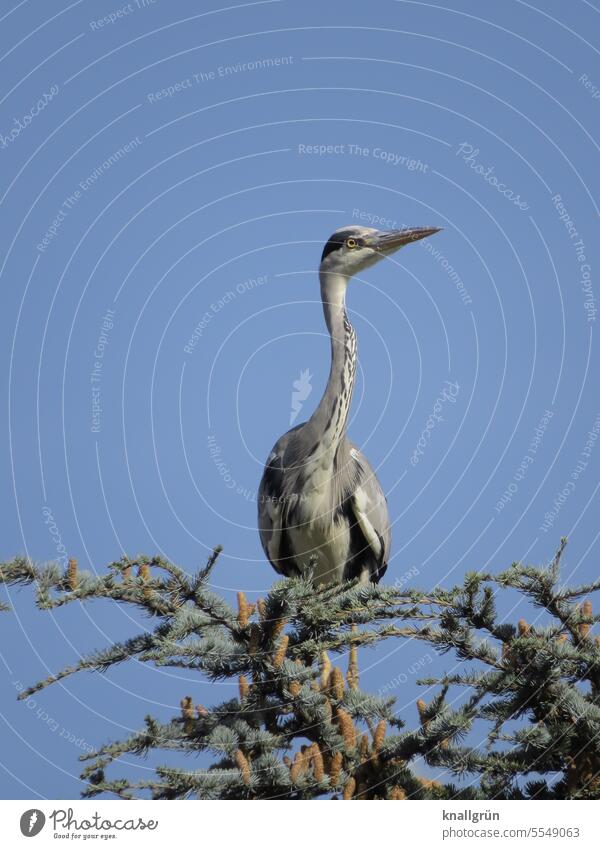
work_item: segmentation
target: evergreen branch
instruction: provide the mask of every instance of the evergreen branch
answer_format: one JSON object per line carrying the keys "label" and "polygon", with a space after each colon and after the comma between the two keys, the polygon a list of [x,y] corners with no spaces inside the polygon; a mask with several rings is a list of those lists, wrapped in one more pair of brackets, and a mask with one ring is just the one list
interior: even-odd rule
{"label": "evergreen branch", "polygon": [[[207,709],[186,696],[181,701],[181,713],[164,723],[148,716],[141,731],[83,756],[87,799],[108,793],[122,799],[144,798],[165,799],[314,798],[333,795],[346,799],[455,799],[600,798],[600,644],[591,634],[600,617],[592,611],[590,596],[600,589],[600,580],[573,588],[560,586],[560,561],[567,541],[563,540],[548,568],[514,563],[501,573],[468,572],[460,586],[428,592],[351,581],[341,585],[314,588],[310,575],[276,582],[264,599],[252,605],[238,592],[237,610],[208,587],[221,550],[215,547],[205,566],[192,575],[159,557],[122,557],[101,576],[79,571],[73,559],[65,569],[54,563],[40,566],[22,557],[0,565],[0,582],[8,586],[34,585],[37,606],[54,610],[69,603],[102,598],[133,605],[158,621],[154,629],[95,652],[19,694],[21,699],[80,670],[102,671],[129,659],[201,673],[208,680],[238,678],[239,696]],[[372,695],[360,689],[357,650],[394,638],[424,642],[440,654],[450,654],[462,665],[457,673],[427,677],[418,683],[437,689],[428,702],[417,700],[417,727],[409,728],[394,712],[394,698]],[[105,772],[125,756],[142,757],[158,750],[211,758],[207,769],[187,770],[162,764],[151,780],[109,779]],[[546,613],[544,626],[498,621],[497,595],[508,588]],[[411,768],[418,759],[456,779],[470,778],[467,788],[421,778]],[[347,674],[332,664],[327,652],[349,655]],[[483,732],[483,745],[468,745],[472,730]],[[459,704],[446,698],[461,689]]]}

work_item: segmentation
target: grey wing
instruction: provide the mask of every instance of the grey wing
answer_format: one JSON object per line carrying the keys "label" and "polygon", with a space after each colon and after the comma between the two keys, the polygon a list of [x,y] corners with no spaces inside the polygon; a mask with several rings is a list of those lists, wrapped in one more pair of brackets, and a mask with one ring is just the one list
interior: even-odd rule
{"label": "grey wing", "polygon": [[351,504],[353,513],[363,535],[376,560],[377,565],[370,579],[376,582],[382,578],[386,570],[391,546],[391,532],[387,502],[385,495],[375,473],[366,458],[358,448],[352,446],[350,452],[358,467],[359,473]]}
{"label": "grey wing", "polygon": [[284,528],[284,507],[285,503],[284,490],[284,482],[285,470],[283,463],[283,458],[292,433],[299,428],[296,427],[281,437],[272,450],[266,462],[258,493],[258,521],[259,535],[264,552],[274,568],[281,574],[288,575],[295,572],[293,562],[290,558]]}

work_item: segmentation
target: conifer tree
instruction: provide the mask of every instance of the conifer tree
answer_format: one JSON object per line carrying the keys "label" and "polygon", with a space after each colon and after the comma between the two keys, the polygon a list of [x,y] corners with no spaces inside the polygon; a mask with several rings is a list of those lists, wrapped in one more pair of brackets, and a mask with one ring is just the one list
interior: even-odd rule
{"label": "conifer tree", "polygon": [[[0,584],[34,584],[38,608],[49,610],[76,601],[104,598],[141,609],[150,619],[151,628],[97,652],[18,694],[21,699],[80,670],[105,670],[128,659],[186,670],[211,680],[236,679],[238,696],[216,705],[197,705],[192,695],[182,696],[180,713],[165,723],[146,715],[144,727],[128,739],[109,743],[84,756],[85,798],[110,793],[122,798],[183,799],[335,798],[340,799],[600,799],[600,639],[591,633],[600,616],[593,613],[590,596],[600,588],[600,580],[570,589],[561,585],[559,571],[564,539],[550,565],[543,568],[514,563],[502,573],[469,572],[460,586],[429,592],[353,582],[340,586],[314,587],[309,577],[277,581],[265,598],[251,605],[241,591],[233,607],[211,590],[209,582],[221,549],[216,548],[205,567],[193,575],[158,557],[123,557],[99,577],[78,570],[75,559],[63,570],[56,564],[39,566],[21,557],[0,565]],[[369,694],[360,688],[358,656],[362,648],[395,638],[416,639],[461,661],[458,673],[423,680],[434,696],[414,704],[414,727],[407,728],[394,711],[394,698]],[[141,755],[154,751],[202,754],[209,767],[185,770],[166,764],[156,768],[153,780],[135,781],[116,776],[116,760],[129,753]],[[501,622],[496,610],[497,598],[512,591],[526,598],[535,621]],[[423,762],[434,770],[439,780],[430,780],[418,775]]]}

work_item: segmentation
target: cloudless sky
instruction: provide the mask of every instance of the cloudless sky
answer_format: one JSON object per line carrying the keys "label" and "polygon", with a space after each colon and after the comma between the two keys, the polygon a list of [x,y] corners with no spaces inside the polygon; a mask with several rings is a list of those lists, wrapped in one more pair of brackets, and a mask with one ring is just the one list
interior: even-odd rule
{"label": "cloudless sky", "polygon": [[[75,556],[81,568],[98,573],[124,553],[161,554],[190,571],[204,564],[214,544],[225,546],[213,583],[230,600],[240,588],[252,599],[264,594],[276,576],[262,553],[256,529],[256,491],[266,456],[302,404],[296,424],[311,414],[328,377],[330,349],[320,306],[317,269],[323,244],[334,229],[350,223],[443,226],[431,241],[410,246],[351,282],[347,307],[358,334],[360,362],[349,430],[376,469],[387,494],[393,526],[392,554],[386,581],[427,588],[458,583],[469,568],[502,569],[517,560],[548,562],[563,534],[569,536],[563,578],[578,583],[598,576],[599,398],[596,342],[599,184],[597,129],[600,116],[599,10],[591,3],[380,0],[370,3],[269,0],[224,6],[211,2],[11,2],[0,0],[0,270],[2,290],[2,560],[23,553],[38,561]],[[77,798],[81,790],[79,756],[88,747],[130,734],[149,712],[166,721],[187,692],[209,705],[231,696],[234,683],[214,684],[131,662],[102,675],[83,673],[36,695],[27,705],[15,700],[18,689],[145,625],[130,610],[100,602],[44,614],[34,609],[31,590],[9,591],[14,610],[0,617],[1,797]],[[422,646],[396,642],[362,653],[363,687],[396,695],[399,715],[415,725],[416,678],[453,665]],[[156,761],[121,768],[138,777]]]}

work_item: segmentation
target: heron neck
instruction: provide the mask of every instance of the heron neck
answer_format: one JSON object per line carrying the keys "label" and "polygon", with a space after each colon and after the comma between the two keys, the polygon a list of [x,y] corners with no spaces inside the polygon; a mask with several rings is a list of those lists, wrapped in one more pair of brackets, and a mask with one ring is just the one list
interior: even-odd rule
{"label": "heron neck", "polygon": [[354,385],[356,365],[356,333],[347,316],[345,305],[345,297],[348,280],[342,275],[320,271],[321,294],[325,319],[331,340],[331,365],[327,385],[323,396],[310,421],[320,448],[318,453],[323,461],[332,460],[340,443],[344,439]]}

